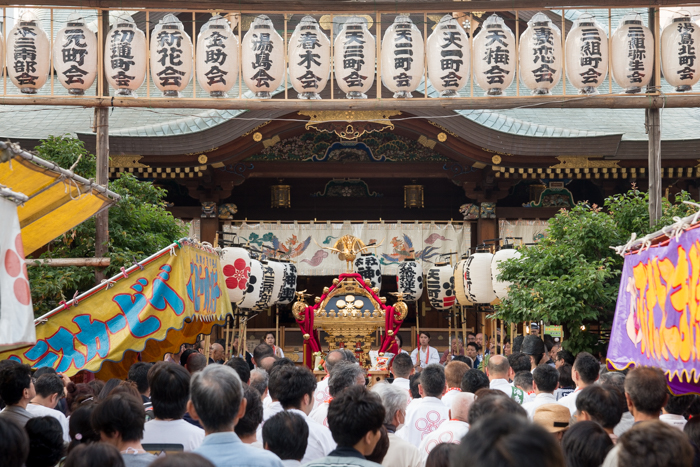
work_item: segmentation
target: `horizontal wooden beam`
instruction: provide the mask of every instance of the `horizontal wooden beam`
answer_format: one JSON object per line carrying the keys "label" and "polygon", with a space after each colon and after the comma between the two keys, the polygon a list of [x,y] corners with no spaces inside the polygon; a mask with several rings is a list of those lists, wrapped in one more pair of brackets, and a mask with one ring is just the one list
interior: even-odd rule
{"label": "horizontal wooden beam", "polygon": [[431,0],[416,1],[376,0],[337,0],[330,2],[323,0],[240,0],[200,0],[193,4],[192,0],[169,0],[165,2],[161,0],[83,0],[79,2],[75,0],[43,0],[41,4],[47,6],[78,6],[86,8],[130,10],[148,8],[152,9],[189,10],[219,10],[236,12],[269,13],[296,12],[304,14],[315,13],[373,13],[380,12],[440,13],[458,11],[508,11],[516,9],[598,8],[643,8],[700,5],[698,1],[651,0],[644,2],[637,0],[588,0],[584,3],[564,0],[479,0],[466,2]]}
{"label": "horizontal wooden beam", "polygon": [[334,100],[226,99],[162,98],[138,98],[60,97],[41,96],[31,97],[0,97],[0,105],[20,105],[102,107],[164,108],[235,110],[275,110],[286,109],[290,111],[301,110],[403,110],[416,112],[423,108],[428,109],[467,110],[486,109],[541,108],[599,108],[622,109],[700,107],[700,95],[642,95],[631,96],[622,95],[572,96],[477,97],[469,98],[434,98],[349,100],[339,99]]}
{"label": "horizontal wooden beam", "polygon": [[107,267],[111,264],[111,259],[107,257],[102,257],[100,258],[62,258],[40,259],[27,259],[25,260],[27,267],[37,266],[38,267],[68,267],[72,266],[91,267]]}

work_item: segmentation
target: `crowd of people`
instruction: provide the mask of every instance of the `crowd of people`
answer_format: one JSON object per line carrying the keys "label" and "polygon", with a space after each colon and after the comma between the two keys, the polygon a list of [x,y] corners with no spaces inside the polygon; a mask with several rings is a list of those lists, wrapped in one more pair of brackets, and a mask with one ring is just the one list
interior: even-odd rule
{"label": "crowd of people", "polygon": [[78,384],[49,368],[36,370],[12,360],[0,361],[0,467],[273,467],[292,466],[479,467],[609,467],[613,466],[686,467],[700,465],[700,398],[693,395],[675,396],[669,392],[662,370],[643,366],[628,371],[610,372],[594,356],[585,352],[573,355],[533,335],[515,339],[507,355],[501,355],[475,341],[463,347],[458,344],[441,355],[429,345],[430,335],[422,332],[419,347],[411,354],[399,351],[391,363],[391,377],[368,388],[366,375],[349,349],[331,350],[325,358],[326,377],[319,382],[310,370],[287,359],[269,338],[255,347],[252,353],[226,360],[222,344],[211,344],[208,360],[201,344],[155,363],[138,362],[132,365],[125,380],[94,381]]}

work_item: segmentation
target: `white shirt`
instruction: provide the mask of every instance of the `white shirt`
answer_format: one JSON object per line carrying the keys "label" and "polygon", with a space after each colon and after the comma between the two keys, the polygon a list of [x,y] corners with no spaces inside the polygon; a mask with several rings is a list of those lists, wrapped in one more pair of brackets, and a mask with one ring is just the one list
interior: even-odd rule
{"label": "white shirt", "polygon": [[556,398],[553,394],[547,393],[540,393],[535,396],[534,400],[522,404],[522,407],[527,411],[529,420],[533,420],[534,415],[537,408],[543,405],[548,404],[557,403]]}
{"label": "white shirt", "polygon": [[262,401],[263,406],[263,410],[264,409],[268,407],[272,404],[272,400],[270,394],[269,396],[269,391],[268,391]]}
{"label": "white shirt", "polygon": [[659,420],[666,423],[670,425],[678,428],[682,431],[687,423],[687,420],[681,415],[669,414],[662,414],[659,416]]}
{"label": "white shirt", "polygon": [[441,400],[446,407],[451,408],[454,397],[462,391],[460,389],[452,388],[444,394]]}
{"label": "white shirt", "polygon": [[[489,389],[499,390],[503,392],[513,399],[517,401],[513,396],[513,390],[514,386],[505,379],[495,379],[490,382]],[[526,392],[521,390],[523,393],[523,400],[522,404],[524,404],[532,401],[532,399]]]}
{"label": "white shirt", "polygon": [[620,421],[615,427],[613,431],[615,435],[619,437],[632,427],[634,424],[634,418],[629,411],[624,412]]}
{"label": "white shirt", "polygon": [[448,420],[441,424],[439,428],[425,437],[422,441],[418,449],[424,463],[425,462],[431,450],[441,443],[447,443],[460,444],[462,439],[467,433],[469,429],[469,424],[460,420]]}
{"label": "white shirt", "polygon": [[330,430],[309,417],[302,411],[298,409],[289,409],[288,411],[299,415],[303,417],[307,423],[309,430],[309,435],[307,449],[301,463],[305,464],[312,461],[326,456],[338,446],[333,439]]}
{"label": "white shirt", "polygon": [[317,408],[319,405],[329,399],[330,397],[328,386],[328,381],[329,377],[327,375],[322,381],[318,382],[314,395],[314,405],[313,409]]}
{"label": "white shirt", "polygon": [[302,465],[300,461],[290,459],[288,460],[281,460],[282,463],[284,467],[299,467]]}
{"label": "white shirt", "polygon": [[[414,365],[417,363],[416,356],[420,348],[420,364],[421,368],[425,368],[429,364],[439,364],[440,358],[438,351],[434,348],[429,346],[427,352],[423,351],[421,347],[415,348],[411,354],[411,358]],[[427,357],[427,363],[425,362]]]}
{"label": "white shirt", "polygon": [[412,399],[413,399],[410,390],[410,380],[405,378],[395,378],[392,383],[394,385],[402,389],[405,389],[408,393],[408,398],[409,404]]}
{"label": "white shirt", "polygon": [[275,355],[281,358],[284,358],[284,353],[281,347],[275,346],[271,346],[273,347],[273,351]]}
{"label": "white shirt", "polygon": [[423,467],[424,463],[417,448],[398,436],[394,433],[389,433],[388,435],[390,444],[387,453],[384,458],[381,465],[385,467]]}
{"label": "white shirt", "polygon": [[325,402],[316,408],[312,410],[309,416],[312,419],[326,427],[328,427],[328,422],[327,418],[329,403]]}
{"label": "white shirt", "polygon": [[168,421],[155,419],[148,422],[144,425],[144,430],[142,444],[159,444],[163,443],[170,444],[181,444],[185,451],[192,451],[200,446],[205,436],[204,430],[191,424],[186,421],[181,419]]}
{"label": "white shirt", "polygon": [[577,412],[576,404],[576,400],[581,390],[579,387],[575,391],[560,399],[556,402],[568,408],[572,416]]}
{"label": "white shirt", "polygon": [[396,433],[399,436],[417,448],[425,437],[439,428],[441,424],[449,419],[449,409],[443,404],[441,400],[435,397],[426,397],[419,399],[414,399],[407,409],[404,427]]}
{"label": "white shirt", "polygon": [[58,410],[49,408],[39,404],[29,403],[26,408],[27,411],[35,417],[50,416],[56,418],[59,422],[63,430],[63,438],[66,443],[71,441],[69,433],[69,425],[67,417],[62,413]]}
{"label": "white shirt", "polygon": [[270,418],[276,414],[284,410],[281,405],[280,401],[276,401],[271,403],[268,407],[264,408],[263,413],[263,420],[260,424],[256,430],[256,438],[259,443],[264,446],[263,441],[262,431],[264,423]]}

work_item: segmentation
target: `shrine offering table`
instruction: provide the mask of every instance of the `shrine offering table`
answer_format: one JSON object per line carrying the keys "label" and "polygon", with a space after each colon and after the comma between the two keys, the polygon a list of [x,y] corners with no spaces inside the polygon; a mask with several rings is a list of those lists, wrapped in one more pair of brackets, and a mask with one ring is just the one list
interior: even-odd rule
{"label": "shrine offering table", "polygon": [[368,386],[370,387],[377,383],[384,381],[389,375],[389,370],[368,370],[368,376],[369,382]]}
{"label": "shrine offering table", "polygon": [[316,378],[317,382],[319,382],[323,380],[326,376],[327,373],[325,371],[319,370],[314,370],[313,373]]}

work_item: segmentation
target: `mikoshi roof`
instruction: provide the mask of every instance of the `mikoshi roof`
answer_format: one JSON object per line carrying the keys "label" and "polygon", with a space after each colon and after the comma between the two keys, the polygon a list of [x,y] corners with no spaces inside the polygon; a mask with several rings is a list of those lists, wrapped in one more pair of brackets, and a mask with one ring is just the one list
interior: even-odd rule
{"label": "mikoshi roof", "polygon": [[24,254],[29,254],[76,226],[120,199],[119,195],[95,183],[47,161],[21,150],[18,145],[0,141],[0,148],[7,157],[7,161],[0,164],[0,187],[21,193],[27,197],[18,208],[18,214],[24,247]]}

